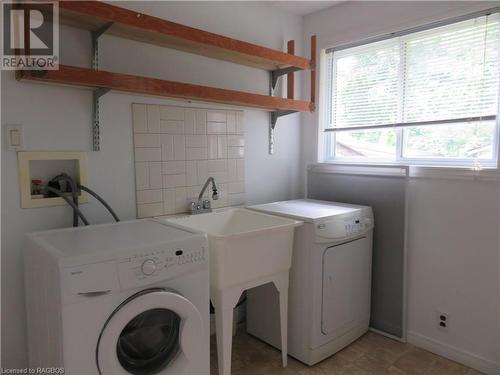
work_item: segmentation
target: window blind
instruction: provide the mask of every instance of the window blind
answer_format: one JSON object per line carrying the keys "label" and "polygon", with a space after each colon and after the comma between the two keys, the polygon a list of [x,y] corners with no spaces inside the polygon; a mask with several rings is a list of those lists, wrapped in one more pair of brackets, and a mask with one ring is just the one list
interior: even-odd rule
{"label": "window blind", "polygon": [[358,129],[448,124],[495,119],[498,109],[500,53],[500,16],[496,13],[445,26],[388,39],[378,42],[337,51],[331,51],[326,55],[332,69],[332,79],[330,90],[330,119],[325,131],[344,131]]}

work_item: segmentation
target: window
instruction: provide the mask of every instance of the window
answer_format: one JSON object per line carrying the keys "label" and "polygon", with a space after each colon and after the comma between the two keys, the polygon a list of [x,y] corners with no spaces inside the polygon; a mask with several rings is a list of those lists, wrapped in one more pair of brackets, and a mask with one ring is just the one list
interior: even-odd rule
{"label": "window", "polygon": [[324,160],[329,161],[389,162],[394,163],[497,167],[499,127],[497,119],[499,107],[500,47],[500,16],[496,13],[448,25],[408,34],[350,48],[327,50],[325,56],[326,70],[325,99],[326,105],[322,113],[325,131],[321,137],[324,145]]}

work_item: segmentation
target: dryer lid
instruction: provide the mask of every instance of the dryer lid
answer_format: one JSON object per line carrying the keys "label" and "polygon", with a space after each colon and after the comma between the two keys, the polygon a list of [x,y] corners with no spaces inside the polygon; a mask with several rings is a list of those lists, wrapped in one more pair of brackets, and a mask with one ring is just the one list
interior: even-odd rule
{"label": "dryer lid", "polygon": [[341,215],[354,213],[364,210],[370,210],[368,206],[364,206],[335,202],[324,201],[309,199],[298,199],[251,206],[247,208],[293,218],[309,222],[314,222],[330,218]]}

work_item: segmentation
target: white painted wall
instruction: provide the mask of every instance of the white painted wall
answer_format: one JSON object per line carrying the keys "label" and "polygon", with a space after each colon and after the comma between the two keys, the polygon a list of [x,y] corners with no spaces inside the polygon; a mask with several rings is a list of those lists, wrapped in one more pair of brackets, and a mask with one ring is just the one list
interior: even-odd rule
{"label": "white painted wall", "polygon": [[[71,226],[71,211],[66,207],[20,209],[16,153],[8,152],[2,143],[2,367],[25,367],[27,363],[23,273],[21,251],[22,236],[25,232]],[[13,72],[2,72],[2,127],[7,124],[23,124],[27,150],[90,150],[91,96],[90,91],[66,87],[54,87],[38,84],[15,82]],[[269,77],[266,72],[233,64],[107,36],[101,42],[101,68],[114,71],[208,85],[224,88],[267,94]],[[126,7],[192,26],[277,49],[283,49],[290,38],[297,41],[297,54],[301,53],[302,17],[287,14],[265,3],[209,2],[121,2]],[[103,98],[101,108],[102,138],[102,152],[89,152],[89,173],[90,187],[102,195],[112,205],[122,220],[135,218],[135,204],[132,139],[131,106],[132,102],[189,105],[188,103],[110,93]],[[247,202],[251,204],[297,197],[299,183],[300,115],[293,115],[280,120],[277,130],[276,155],[267,155],[268,112],[245,109],[246,173]],[[63,28],[61,32],[61,47],[62,63],[83,66],[90,66],[90,35],[85,31]],[[108,214],[93,201],[81,209],[92,223],[110,221]]]}
{"label": "white painted wall", "polygon": [[[448,179],[412,178],[409,184],[408,335],[411,342],[493,374],[500,373],[500,179],[495,176],[496,181]],[[337,46],[401,30],[499,5],[498,2],[411,2],[348,2],[305,17],[304,24],[305,47],[311,34],[318,34],[318,49]],[[302,139],[302,173],[306,172],[305,165],[317,161],[318,118],[317,114],[303,114]],[[441,331],[436,325],[436,312],[439,308],[449,314],[450,326],[448,331]],[[302,89],[307,93],[309,84],[306,79]]]}

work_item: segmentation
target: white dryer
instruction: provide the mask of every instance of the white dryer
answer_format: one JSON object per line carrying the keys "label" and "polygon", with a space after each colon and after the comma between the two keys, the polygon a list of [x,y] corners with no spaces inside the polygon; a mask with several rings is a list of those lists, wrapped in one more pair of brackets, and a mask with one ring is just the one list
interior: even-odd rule
{"label": "white dryer", "polygon": [[[252,206],[248,208],[305,221],[304,225],[295,229],[295,233],[292,266],[290,271],[288,321],[288,353],[306,364],[312,365],[330,356],[355,340],[368,330],[370,316],[372,237],[374,220],[371,207],[331,202],[302,199]],[[276,347],[280,348],[279,331],[279,307],[275,302],[275,290],[272,285],[267,284],[247,291],[247,332]]]}
{"label": "white dryer", "polygon": [[206,235],[152,219],[40,232],[29,234],[24,249],[30,367],[53,367],[64,368],[66,374],[74,375],[157,374],[169,375],[190,374],[209,374],[209,283],[207,242]]}

